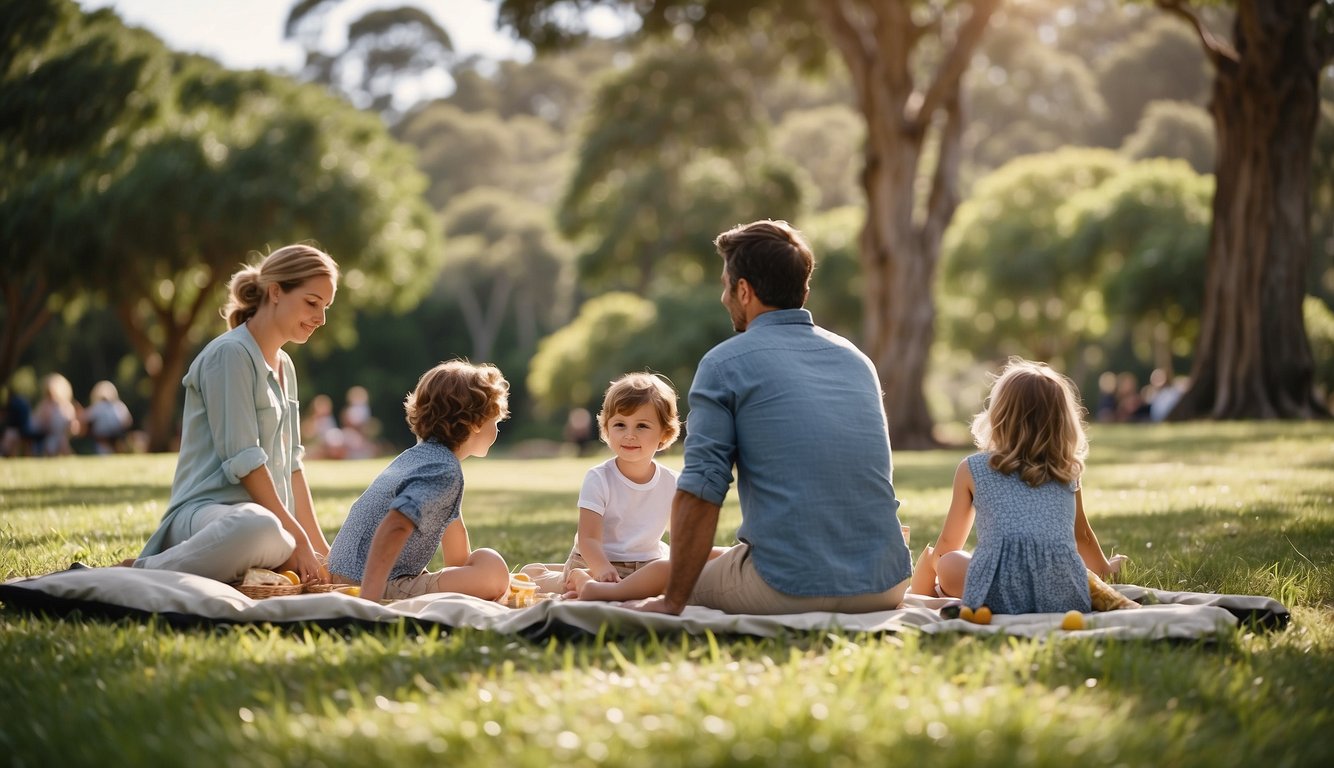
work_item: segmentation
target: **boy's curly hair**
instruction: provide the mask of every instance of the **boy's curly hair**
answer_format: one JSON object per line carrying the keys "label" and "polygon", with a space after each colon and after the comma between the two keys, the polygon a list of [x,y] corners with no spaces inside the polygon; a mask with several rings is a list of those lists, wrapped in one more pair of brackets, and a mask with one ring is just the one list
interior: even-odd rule
{"label": "boy's curly hair", "polygon": [[603,442],[608,442],[607,428],[610,421],[615,415],[628,415],[644,405],[652,404],[663,430],[660,444],[656,450],[663,450],[673,444],[679,434],[679,422],[676,391],[664,376],[645,372],[626,374],[613,381],[604,396],[604,403],[598,415],[599,434]]}
{"label": "boy's curly hair", "polygon": [[508,399],[509,385],[499,369],[489,364],[475,365],[463,360],[453,360],[436,365],[421,376],[415,389],[406,396],[404,403],[407,423],[418,438],[424,440],[434,438],[451,450],[455,450],[488,421],[509,416]]}

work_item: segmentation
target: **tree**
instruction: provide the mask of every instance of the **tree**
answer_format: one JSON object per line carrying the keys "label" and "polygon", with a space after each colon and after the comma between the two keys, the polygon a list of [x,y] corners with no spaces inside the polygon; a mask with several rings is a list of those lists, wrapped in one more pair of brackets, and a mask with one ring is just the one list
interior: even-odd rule
{"label": "tree", "polygon": [[420,197],[426,182],[412,167],[411,153],[391,139],[380,121],[312,87],[264,72],[230,72],[206,58],[176,55],[173,89],[160,107],[168,114],[162,125],[130,137],[110,155],[117,160],[104,176],[83,188],[75,217],[68,223],[84,236],[82,248],[99,280],[98,291],[113,305],[152,383],[147,424],[150,450],[164,450],[171,442],[180,380],[193,345],[219,328],[202,322],[220,304],[222,283],[250,255],[297,241],[314,240],[339,260],[344,275],[338,301],[324,336],[351,342],[351,323],[338,317],[342,306],[412,306],[431,285],[419,277],[439,269],[439,225]]}
{"label": "tree", "polygon": [[[897,447],[926,447],[934,444],[933,425],[924,393],[925,372],[934,331],[935,307],[931,292],[943,235],[958,204],[957,180],[964,123],[962,78],[1000,0],[972,0],[963,3],[902,0],[788,0],[763,4],[716,0],[665,0],[648,4],[616,0],[602,2],[638,11],[646,34],[673,32],[704,37],[751,36],[762,26],[772,44],[808,61],[820,59],[826,40],[841,57],[850,74],[856,107],[866,124],[862,181],[868,212],[859,243],[864,286],[864,348],[879,369],[890,430]],[[569,38],[578,17],[568,11],[593,4],[555,0],[501,0],[499,20],[542,49]]]}
{"label": "tree", "polygon": [[1047,360],[1079,381],[1128,353],[1136,366],[1173,368],[1173,357],[1185,358],[1198,331],[1200,312],[1198,277],[1203,269],[1212,182],[1178,160],[1153,160],[1133,163],[1108,150],[1070,149],[1017,159],[979,181],[976,194],[963,205],[946,241],[941,303],[943,333],[951,342],[992,360],[1015,354]]}
{"label": "tree", "polygon": [[453,55],[453,44],[447,32],[426,12],[411,6],[370,10],[349,24],[345,49],[332,54],[324,52],[321,45],[328,14],[344,0],[300,0],[293,5],[285,24],[285,37],[300,42],[306,51],[306,63],[302,74],[304,79],[324,84],[345,95],[358,107],[370,109],[395,121],[407,106],[398,98],[400,89],[406,88],[417,91],[406,99],[421,98],[430,80],[445,70]]}
{"label": "tree", "polygon": [[1197,35],[1215,72],[1210,107],[1217,133],[1217,179],[1205,280],[1204,311],[1189,389],[1173,412],[1172,418],[1307,418],[1328,413],[1313,393],[1314,362],[1302,315],[1310,248],[1312,148],[1320,105],[1320,73],[1334,56],[1334,3],[1329,0],[1237,0],[1231,42],[1212,34],[1188,0],[1154,0],[1162,10],[1187,22]]}
{"label": "tree", "polygon": [[109,10],[84,16],[70,0],[47,0],[19,3],[6,0],[0,12],[0,112],[0,309],[4,310],[0,333],[0,385],[7,384],[21,355],[59,309],[75,307],[74,296],[99,278],[83,267],[71,210],[79,185],[101,176],[102,156],[118,138],[155,118],[157,103],[151,95],[164,88],[168,75],[166,51],[149,34],[124,28]]}
{"label": "tree", "polygon": [[1207,111],[1190,103],[1175,101],[1154,101],[1147,104],[1138,126],[1126,139],[1120,151],[1132,160],[1156,157],[1183,158],[1199,173],[1212,173],[1215,153],[1213,123]]}
{"label": "tree", "polygon": [[443,214],[449,244],[449,274],[442,277],[461,310],[473,344],[473,360],[492,361],[502,326],[510,319],[515,326],[520,349],[529,354],[536,348],[539,332],[557,329],[569,316],[573,284],[571,247],[558,236],[546,210],[515,195],[491,188],[479,188],[455,199]]}

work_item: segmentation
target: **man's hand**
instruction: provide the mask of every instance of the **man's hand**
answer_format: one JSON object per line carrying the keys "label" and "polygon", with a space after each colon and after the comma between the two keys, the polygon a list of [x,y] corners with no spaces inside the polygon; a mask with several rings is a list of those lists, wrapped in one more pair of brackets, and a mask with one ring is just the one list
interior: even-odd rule
{"label": "man's hand", "polygon": [[648,613],[658,613],[670,615],[679,615],[685,606],[670,606],[664,596],[625,602],[622,606],[630,609]]}

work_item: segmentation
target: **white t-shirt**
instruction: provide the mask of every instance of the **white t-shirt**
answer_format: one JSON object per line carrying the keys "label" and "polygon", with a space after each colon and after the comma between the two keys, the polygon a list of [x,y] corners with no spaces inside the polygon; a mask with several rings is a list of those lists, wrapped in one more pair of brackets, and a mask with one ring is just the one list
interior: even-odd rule
{"label": "white t-shirt", "polygon": [[646,484],[635,483],[621,473],[614,457],[587,471],[579,497],[578,506],[603,516],[603,551],[608,560],[637,562],[668,556],[669,549],[662,539],[670,520],[672,502],[676,489],[677,473],[654,462],[655,474]]}

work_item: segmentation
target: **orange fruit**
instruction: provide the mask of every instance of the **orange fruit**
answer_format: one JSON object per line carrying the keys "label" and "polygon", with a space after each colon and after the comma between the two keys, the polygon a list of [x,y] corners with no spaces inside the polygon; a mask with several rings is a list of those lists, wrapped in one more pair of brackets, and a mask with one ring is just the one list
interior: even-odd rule
{"label": "orange fruit", "polygon": [[355,597],[360,597],[360,587],[355,585],[339,587],[336,591]]}
{"label": "orange fruit", "polygon": [[293,585],[297,585],[301,583],[300,577],[293,570],[285,570],[280,574],[289,580]]}
{"label": "orange fruit", "polygon": [[1064,614],[1061,624],[1061,629],[1069,631],[1081,630],[1085,628],[1085,624],[1083,614],[1076,610],[1070,610]]}
{"label": "orange fruit", "polygon": [[973,613],[972,622],[979,624],[986,625],[991,623],[992,616],[992,612],[987,606],[983,605],[976,609]]}
{"label": "orange fruit", "polygon": [[974,613],[970,607],[966,605],[962,605],[959,609],[959,618],[968,621],[973,621]]}
{"label": "orange fruit", "polygon": [[532,580],[530,576],[525,573],[520,572],[512,574],[512,579],[527,582],[531,582]]}

